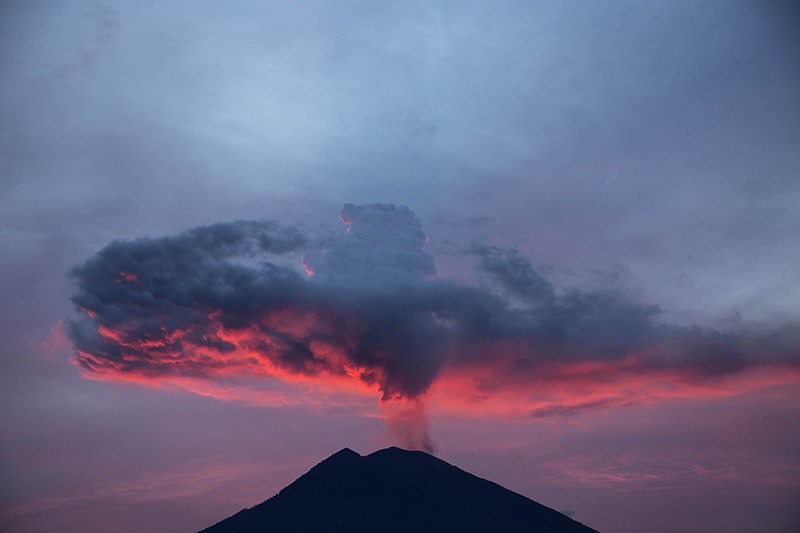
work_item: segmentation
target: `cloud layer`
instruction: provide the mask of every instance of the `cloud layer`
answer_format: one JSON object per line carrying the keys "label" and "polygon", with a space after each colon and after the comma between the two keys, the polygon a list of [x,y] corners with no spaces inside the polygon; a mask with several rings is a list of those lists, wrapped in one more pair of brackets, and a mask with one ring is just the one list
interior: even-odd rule
{"label": "cloud layer", "polygon": [[[273,221],[239,221],[195,228],[174,236],[113,242],[70,272],[78,287],[73,299],[80,315],[69,322],[69,334],[77,352],[76,361],[93,377],[154,382],[165,379],[221,380],[240,377],[277,379],[293,383],[378,391],[383,401],[407,401],[411,407],[394,424],[403,435],[403,419],[421,421],[417,404],[438,389],[445,402],[492,402],[494,398],[538,398],[520,410],[533,417],[643,400],[648,395],[673,395],[724,388],[727,379],[759,375],[759,384],[796,378],[800,365],[800,333],[787,326],[723,332],[697,327],[675,327],[660,323],[658,307],[640,303],[618,290],[561,290],[518,251],[477,244],[465,251],[465,260],[473,260],[484,282],[474,285],[437,278],[433,258],[425,249],[428,239],[412,210],[391,204],[346,205],[339,214],[348,232],[322,240]],[[428,442],[427,437],[411,436],[412,442]]]}

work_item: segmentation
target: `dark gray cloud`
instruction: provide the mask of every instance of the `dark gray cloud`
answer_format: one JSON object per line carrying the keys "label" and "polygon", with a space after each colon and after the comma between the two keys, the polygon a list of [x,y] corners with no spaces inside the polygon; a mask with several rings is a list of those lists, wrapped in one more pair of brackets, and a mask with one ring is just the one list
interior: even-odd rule
{"label": "dark gray cloud", "polygon": [[436,271],[432,257],[424,249],[428,239],[422,229],[421,223],[408,207],[391,204],[379,204],[361,205],[346,204],[340,213],[340,218],[347,227],[347,235],[338,238],[323,249],[310,251],[305,262],[321,280],[338,285],[361,286],[373,291],[419,282],[426,277],[434,275]]}
{"label": "dark gray cloud", "polygon": [[[172,237],[115,241],[72,271],[78,289],[73,299],[81,315],[69,324],[79,363],[89,372],[135,375],[148,380],[162,376],[221,377],[231,375],[351,377],[379,388],[384,399],[418,399],[430,389],[444,365],[480,371],[485,378],[474,386],[485,391],[536,384],[547,378],[577,383],[588,378],[602,380],[615,373],[662,377],[690,382],[711,380],[765,365],[800,368],[798,333],[788,327],[756,332],[729,332],[661,324],[658,307],[642,304],[620,290],[560,290],[517,251],[476,244],[468,251],[485,277],[483,287],[433,278],[434,262],[424,248],[428,239],[411,209],[391,204],[346,205],[340,215],[348,232],[331,238],[312,240],[296,229],[273,222],[235,222],[195,228]],[[303,251],[306,272],[279,257]],[[590,375],[570,370],[587,362],[601,366]],[[589,401],[553,412],[600,406],[605,402]]]}

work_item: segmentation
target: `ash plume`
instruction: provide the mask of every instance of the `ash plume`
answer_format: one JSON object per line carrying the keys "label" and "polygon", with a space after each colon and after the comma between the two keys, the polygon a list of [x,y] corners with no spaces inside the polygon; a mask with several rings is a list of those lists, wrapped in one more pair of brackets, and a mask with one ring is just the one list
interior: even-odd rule
{"label": "ash plume", "polygon": [[430,434],[430,427],[423,398],[409,401],[398,401],[385,403],[384,408],[389,431],[394,438],[398,441],[403,448],[413,450],[421,450],[432,454],[436,453],[436,446]]}
{"label": "ash plume", "polygon": [[[76,351],[75,361],[89,374],[100,379],[127,377],[146,383],[177,376],[210,381],[245,376],[295,381],[350,382],[377,390],[383,403],[406,401],[412,408],[389,415],[391,430],[413,448],[432,449],[422,401],[440,381],[446,394],[480,401],[505,392],[545,394],[556,389],[572,391],[571,402],[556,399],[529,407],[532,416],[614,404],[619,393],[596,395],[624,379],[666,384],[662,388],[707,388],[729,377],[768,368],[792,377],[799,373],[800,333],[788,325],[728,332],[662,324],[658,307],[641,303],[616,290],[561,291],[520,252],[477,244],[465,254],[487,281],[479,286],[437,278],[433,257],[426,251],[427,237],[417,216],[407,207],[391,204],[345,205],[339,216],[349,230],[336,238],[324,240],[273,221],[238,221],[194,228],[173,236],[112,242],[70,272],[78,288],[73,298],[79,316],[68,321],[68,332]],[[639,391],[617,400],[621,404],[637,401]]]}

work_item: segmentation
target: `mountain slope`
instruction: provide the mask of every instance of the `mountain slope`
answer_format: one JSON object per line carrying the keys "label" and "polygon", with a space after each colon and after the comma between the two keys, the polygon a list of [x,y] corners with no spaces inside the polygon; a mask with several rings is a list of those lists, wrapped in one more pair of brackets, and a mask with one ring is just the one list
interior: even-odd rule
{"label": "mountain slope", "polygon": [[489,481],[477,477],[423,452],[407,451],[392,447],[364,456],[345,448],[317,465],[274,497],[252,508],[244,510],[206,529],[201,533],[344,532],[350,533],[439,532],[485,532],[591,533],[595,531],[551,509]]}

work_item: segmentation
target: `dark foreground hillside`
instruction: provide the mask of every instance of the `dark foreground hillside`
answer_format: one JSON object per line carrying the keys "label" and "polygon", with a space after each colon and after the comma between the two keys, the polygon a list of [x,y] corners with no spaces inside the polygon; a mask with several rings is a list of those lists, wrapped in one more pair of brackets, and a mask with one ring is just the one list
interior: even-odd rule
{"label": "dark foreground hillside", "polygon": [[594,530],[534,501],[491,482],[477,477],[423,452],[407,451],[392,447],[363,457],[349,449],[343,449],[317,465],[274,497],[252,508],[244,510],[206,529],[202,533],[249,533],[340,532],[344,533],[375,532],[459,532],[597,533]]}

